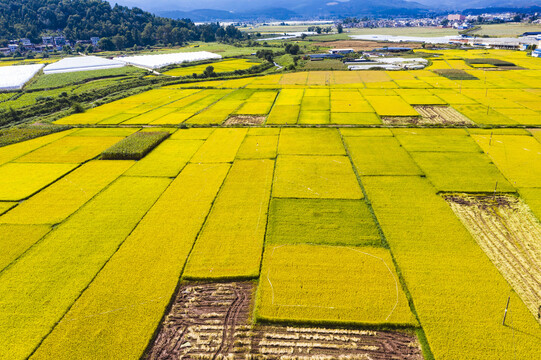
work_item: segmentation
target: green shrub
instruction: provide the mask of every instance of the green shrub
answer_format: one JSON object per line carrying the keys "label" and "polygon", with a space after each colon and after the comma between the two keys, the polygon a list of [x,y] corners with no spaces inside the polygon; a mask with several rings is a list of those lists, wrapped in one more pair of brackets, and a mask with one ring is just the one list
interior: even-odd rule
{"label": "green shrub", "polygon": [[100,158],[104,160],[138,160],[142,158],[158,145],[170,135],[168,132],[138,132],[127,137],[109,148],[102,153]]}

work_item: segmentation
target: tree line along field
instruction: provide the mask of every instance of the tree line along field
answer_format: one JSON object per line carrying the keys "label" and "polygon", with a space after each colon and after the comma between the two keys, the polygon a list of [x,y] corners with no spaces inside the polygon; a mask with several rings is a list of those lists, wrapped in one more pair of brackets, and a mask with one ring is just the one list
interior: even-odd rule
{"label": "tree line along field", "polygon": [[[521,66],[518,70],[488,71],[466,69],[481,80],[452,81],[429,70],[397,72],[309,72],[185,84],[156,89],[60,119],[55,123],[74,127],[0,148],[0,358],[29,359],[163,359],[173,352],[189,358],[295,358],[312,359],[340,357],[384,359],[390,356],[418,359],[533,359],[541,357],[539,307],[541,189],[540,64],[515,53],[492,51],[487,54],[467,52],[474,58],[502,58]],[[472,122],[466,126],[449,121],[430,126],[419,125],[419,105],[450,108]],[[262,126],[223,125],[231,118],[263,118]],[[448,52],[436,60],[457,66],[457,53]],[[510,298],[505,326],[501,317]],[[408,126],[387,122],[398,118]]]}

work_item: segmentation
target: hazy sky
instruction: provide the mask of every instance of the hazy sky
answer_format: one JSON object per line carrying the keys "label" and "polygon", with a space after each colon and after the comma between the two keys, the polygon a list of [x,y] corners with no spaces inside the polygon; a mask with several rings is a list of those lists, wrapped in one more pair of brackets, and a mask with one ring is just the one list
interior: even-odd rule
{"label": "hazy sky", "polygon": [[[297,0],[293,2],[289,0],[201,0],[194,1],[189,0],[107,0],[112,4],[117,3],[121,5],[131,6],[136,6],[149,11],[178,10],[210,9],[229,10],[235,10],[239,11],[259,8],[282,7],[294,10],[295,4],[310,2],[310,0]],[[470,0],[466,2],[459,0],[404,0],[407,1],[414,1],[432,8],[455,8],[495,6],[524,6],[539,5],[540,0]],[[341,2],[354,1],[364,1],[362,0],[328,0]]]}

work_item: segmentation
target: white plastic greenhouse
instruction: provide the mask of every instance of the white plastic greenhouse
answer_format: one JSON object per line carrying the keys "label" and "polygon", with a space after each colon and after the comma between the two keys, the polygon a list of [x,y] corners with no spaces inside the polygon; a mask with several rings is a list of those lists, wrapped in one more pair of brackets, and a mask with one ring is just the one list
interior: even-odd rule
{"label": "white plastic greenhouse", "polygon": [[118,57],[114,59],[125,63],[152,69],[157,69],[166,66],[176,64],[213,59],[221,59],[223,56],[214,53],[203,51],[198,52],[189,52],[153,55],[144,55],[128,57]]}
{"label": "white plastic greenhouse", "polygon": [[50,74],[72,72],[82,71],[101,70],[126,66],[125,63],[120,61],[112,60],[95,56],[80,56],[76,57],[65,58],[55,63],[49,65],[44,68],[44,74]]}
{"label": "white plastic greenhouse", "polygon": [[35,64],[33,65],[24,65],[4,66],[0,67],[0,91],[20,90],[24,85],[24,84],[34,77],[44,66],[44,64]]}

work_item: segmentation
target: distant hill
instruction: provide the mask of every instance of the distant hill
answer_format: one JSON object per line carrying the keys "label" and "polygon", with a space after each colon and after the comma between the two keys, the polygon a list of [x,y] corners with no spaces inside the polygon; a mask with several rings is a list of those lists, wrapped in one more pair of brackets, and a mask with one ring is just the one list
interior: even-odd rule
{"label": "distant hill", "polygon": [[94,36],[111,39],[106,46],[121,49],[135,45],[153,45],[159,43],[172,44],[195,40],[215,41],[218,37],[222,40],[241,38],[243,34],[235,28],[223,29],[217,24],[209,24],[197,26],[190,20],[173,20],[169,18],[160,17],[137,8],[130,8],[116,5],[112,6],[107,1],[99,0],[0,0],[0,41],[4,43],[10,39],[29,38],[35,42],[39,42],[42,34],[49,30],[55,31],[60,30],[69,40],[88,40]]}
{"label": "distant hill", "polygon": [[238,12],[221,10],[205,9],[200,9],[189,11],[182,11],[178,10],[174,11],[161,11],[157,14],[161,16],[176,19],[181,19],[188,18],[195,22],[222,21],[237,21],[257,19],[273,19],[286,20],[300,17],[296,12],[283,8],[269,8],[269,9],[246,11],[247,12]]}

